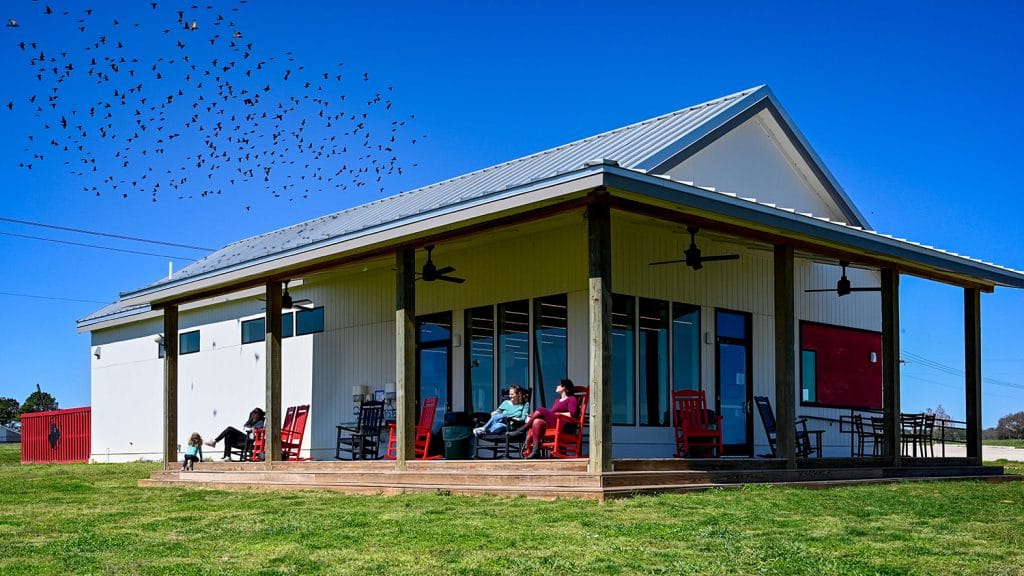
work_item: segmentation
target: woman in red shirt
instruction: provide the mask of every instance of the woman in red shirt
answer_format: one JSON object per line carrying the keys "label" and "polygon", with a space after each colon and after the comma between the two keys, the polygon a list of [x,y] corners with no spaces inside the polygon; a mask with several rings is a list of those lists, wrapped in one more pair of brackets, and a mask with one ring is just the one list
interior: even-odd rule
{"label": "woman in red shirt", "polygon": [[523,451],[526,458],[540,458],[540,444],[543,439],[546,430],[550,427],[556,425],[557,415],[563,415],[574,419],[578,412],[578,403],[575,393],[575,387],[572,381],[568,379],[562,379],[556,387],[556,391],[560,396],[549,409],[540,407],[527,418],[525,425],[529,429]]}

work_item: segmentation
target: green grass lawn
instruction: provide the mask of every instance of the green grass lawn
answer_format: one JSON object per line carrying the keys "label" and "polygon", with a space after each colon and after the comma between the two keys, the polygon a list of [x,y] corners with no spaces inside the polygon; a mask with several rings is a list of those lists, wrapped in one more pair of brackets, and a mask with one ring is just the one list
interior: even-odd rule
{"label": "green grass lawn", "polygon": [[1011,447],[1024,449],[1024,439],[994,439],[990,440],[984,440],[983,445],[1003,446],[1007,446]]}
{"label": "green grass lawn", "polygon": [[674,574],[910,574],[1024,574],[1024,481],[993,484],[974,482],[913,483],[814,490],[764,487],[616,500],[604,504],[582,501],[539,502],[521,498],[408,495],[389,497],[350,496],[318,491],[225,491],[196,488],[137,488],[137,480],[147,477],[156,464],[19,465],[16,447],[0,448],[0,574],[234,574],[257,575],[284,574],[535,575]]}

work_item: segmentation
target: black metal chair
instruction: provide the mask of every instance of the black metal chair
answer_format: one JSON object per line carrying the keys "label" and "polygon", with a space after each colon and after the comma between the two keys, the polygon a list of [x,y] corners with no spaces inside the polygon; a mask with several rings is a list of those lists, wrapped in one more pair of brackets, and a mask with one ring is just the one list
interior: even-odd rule
{"label": "black metal chair", "polygon": [[[509,424],[506,432],[491,434],[484,434],[475,436],[476,442],[474,457],[480,459],[496,459],[521,458],[523,445],[528,431],[522,422],[512,420]],[[484,456],[481,452],[491,452],[489,457]]]}
{"label": "black metal chair", "polygon": [[[795,433],[796,457],[806,457],[816,454],[821,459],[821,437],[824,431],[818,430],[807,430],[807,418],[798,418],[795,423],[796,427]],[[754,400],[762,420],[771,451],[771,457],[777,457],[776,437],[777,428],[773,410],[767,397],[755,395]]]}
{"label": "black metal chair", "polygon": [[337,425],[337,435],[336,458],[356,460],[379,459],[384,417],[384,402],[368,401],[361,404],[357,424],[352,426]]}

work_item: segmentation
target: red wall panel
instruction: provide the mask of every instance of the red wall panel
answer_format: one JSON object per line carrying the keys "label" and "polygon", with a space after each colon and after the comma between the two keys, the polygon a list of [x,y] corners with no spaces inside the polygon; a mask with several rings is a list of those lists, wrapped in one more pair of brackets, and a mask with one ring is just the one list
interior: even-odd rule
{"label": "red wall panel", "polygon": [[882,378],[881,333],[806,322],[801,322],[801,350],[813,350],[816,357],[816,404],[840,407],[882,409]]}
{"label": "red wall panel", "polygon": [[56,463],[87,462],[91,451],[91,407],[21,414],[22,432],[22,463]]}

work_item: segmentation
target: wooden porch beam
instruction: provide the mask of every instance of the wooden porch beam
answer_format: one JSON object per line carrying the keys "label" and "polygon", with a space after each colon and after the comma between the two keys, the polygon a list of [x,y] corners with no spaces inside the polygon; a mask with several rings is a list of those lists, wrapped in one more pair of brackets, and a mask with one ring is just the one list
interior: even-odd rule
{"label": "wooden porch beam", "polygon": [[883,401],[885,442],[885,455],[894,466],[901,466],[900,381],[899,291],[899,272],[891,268],[883,268],[881,272],[882,344]]}
{"label": "wooden porch beam", "polygon": [[982,427],[981,416],[982,412],[981,393],[982,386],[981,359],[981,325],[980,292],[975,289],[964,289],[965,368],[965,385],[967,444],[967,457],[979,466],[982,462]]}
{"label": "wooden porch beam", "polygon": [[796,368],[795,353],[796,346],[795,291],[794,277],[795,263],[795,252],[792,245],[778,243],[774,248],[775,383],[776,434],[777,456],[786,460],[788,468],[796,468],[795,429]]}
{"label": "wooden porch beam", "polygon": [[613,470],[611,410],[613,400],[611,385],[611,357],[612,286],[610,206],[607,191],[599,190],[591,194],[591,202],[587,210],[589,293],[589,381],[591,401],[588,468],[591,473],[607,472]]}
{"label": "wooden porch beam", "polygon": [[169,469],[172,463],[177,464],[178,444],[177,438],[178,422],[178,402],[179,318],[177,306],[168,306],[163,309],[164,351],[163,394],[164,421],[163,432],[165,469]]}
{"label": "wooden porch beam", "polygon": [[396,470],[406,469],[406,462],[415,458],[413,429],[415,421],[416,400],[415,396],[416,356],[415,321],[416,316],[415,259],[415,251],[411,248],[406,248],[396,252],[396,320],[395,324],[396,346],[396,429],[397,441]]}
{"label": "wooden porch beam", "polygon": [[269,468],[273,462],[281,460],[281,419],[282,415],[281,402],[282,368],[282,315],[281,311],[282,301],[282,283],[274,280],[266,283],[265,362],[266,375],[265,380],[266,408],[265,433],[265,460]]}

